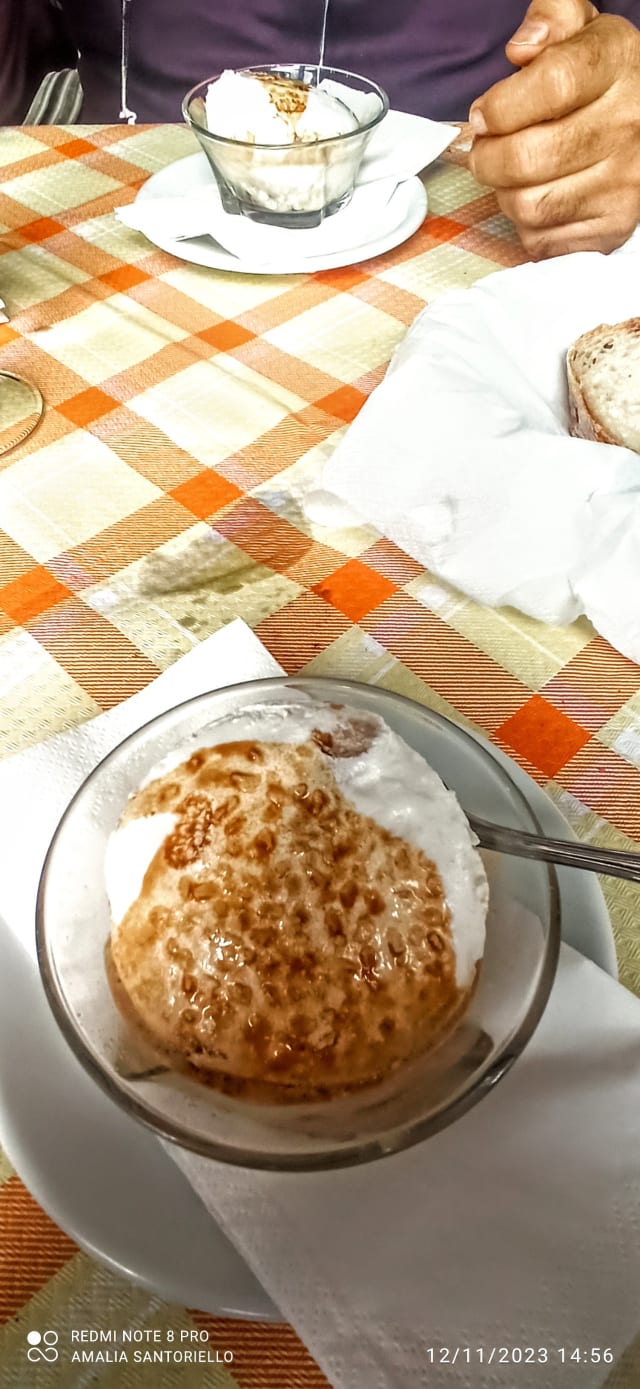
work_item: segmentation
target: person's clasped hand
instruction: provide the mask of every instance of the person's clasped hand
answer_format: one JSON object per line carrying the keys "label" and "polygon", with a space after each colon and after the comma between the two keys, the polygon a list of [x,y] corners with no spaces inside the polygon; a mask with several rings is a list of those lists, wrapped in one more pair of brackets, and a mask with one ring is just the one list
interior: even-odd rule
{"label": "person's clasped hand", "polygon": [[501,209],[513,221],[526,251],[535,259],[586,250],[610,251],[625,243],[640,221],[640,31],[623,18],[599,14],[587,0],[533,0],[519,29],[506,47],[507,58],[521,70],[495,85],[472,105],[469,118],[475,137],[469,165],[478,182],[495,189]]}

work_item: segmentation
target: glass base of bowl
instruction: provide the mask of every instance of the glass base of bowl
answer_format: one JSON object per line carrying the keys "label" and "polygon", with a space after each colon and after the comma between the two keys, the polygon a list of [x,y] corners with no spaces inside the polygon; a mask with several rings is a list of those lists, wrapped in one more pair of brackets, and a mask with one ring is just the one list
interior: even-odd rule
{"label": "glass base of bowl", "polygon": [[280,211],[263,207],[217,178],[222,206],[226,213],[243,216],[259,224],[294,230],[300,230],[318,227],[328,218],[348,205],[353,195],[353,188],[347,191],[322,208],[306,211]]}

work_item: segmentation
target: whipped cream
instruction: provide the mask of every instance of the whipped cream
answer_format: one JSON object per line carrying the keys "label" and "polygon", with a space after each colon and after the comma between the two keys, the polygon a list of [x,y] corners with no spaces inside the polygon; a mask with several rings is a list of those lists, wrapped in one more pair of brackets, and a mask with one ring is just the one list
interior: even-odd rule
{"label": "whipped cream", "polygon": [[[243,740],[300,744],[308,740],[313,730],[331,733],[344,724],[346,716],[370,720],[374,727],[373,740],[366,750],[351,756],[330,757],[331,769],[342,794],[359,813],[420,850],[437,866],[450,914],[451,933],[456,959],[456,982],[461,988],[471,984],[477,962],[483,957],[489,893],[485,871],[472,831],[454,793],[448,790],[432,767],[383,722],[356,709],[337,709],[310,700],[309,704],[255,706],[214,724],[157,764],[145,779],[145,786],[186,761],[199,748]],[[139,895],[144,875],[161,844],[176,825],[173,814],[160,814],[127,822],[111,834],[105,859],[105,879],[114,922],[118,924]]]}
{"label": "whipped cream", "polygon": [[357,128],[358,122],[355,116],[341,100],[319,87],[313,87],[291,80],[225,70],[219,78],[209,86],[205,102],[207,127],[215,135],[252,144],[287,145],[296,142],[313,142],[349,133]]}
{"label": "whipped cream", "polygon": [[104,863],[105,880],[114,924],[118,925],[141,893],[144,877],[151,862],[169,834],[175,829],[177,818],[172,812],[134,819],[119,827],[108,839]]}

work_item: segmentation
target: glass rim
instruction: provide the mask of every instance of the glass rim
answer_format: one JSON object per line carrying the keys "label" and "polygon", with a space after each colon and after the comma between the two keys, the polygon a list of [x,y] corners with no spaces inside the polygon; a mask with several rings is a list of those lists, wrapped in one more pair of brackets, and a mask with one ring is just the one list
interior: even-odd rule
{"label": "glass rim", "polygon": [[360,137],[371,132],[388,113],[390,106],[388,94],[374,81],[352,72],[319,64],[282,63],[278,64],[259,64],[233,70],[240,75],[260,73],[287,74],[287,69],[304,67],[340,77],[349,78],[366,84],[380,99],[382,104],[380,111],[366,123],[357,125],[357,129],[317,140],[274,144],[246,141],[227,136],[218,135],[196,120],[189,108],[192,101],[202,90],[222,77],[221,71],[202,80],[187,92],[182,103],[182,113],[186,123],[200,136],[213,142],[249,150],[274,151],[284,151],[292,148],[299,149],[307,145],[314,149]]}
{"label": "glass rim", "polygon": [[387,702],[409,708],[444,728],[451,729],[491,763],[538,834],[544,831],[532,806],[507,770],[473,734],[436,711],[404,695],[360,681],[327,676],[299,677],[285,675],[238,682],[190,697],[146,721],[112,748],[83,780],[66,807],[48,847],[38,883],[35,917],[37,961],[46,998],[62,1035],[84,1070],[123,1111],[159,1137],[195,1154],[241,1168],[277,1172],[309,1172],[353,1167],[399,1153],[438,1133],[470,1110],[506,1075],[532,1037],[546,1008],[557,970],[561,940],[561,905],[555,866],[540,862],[539,867],[546,875],[549,893],[549,918],[538,981],[523,1019],[493,1058],[474,1080],[423,1117],[399,1123],[386,1137],[368,1137],[347,1150],[332,1145],[312,1153],[260,1154],[238,1147],[232,1151],[212,1139],[199,1136],[179,1122],[161,1114],[119,1084],[81,1031],[67,1002],[49,946],[45,917],[45,898],[50,863],[69,816],[86,789],[125,748],[169,716],[191,709],[218,695],[280,687],[284,690],[311,687],[369,692],[373,690]]}
{"label": "glass rim", "polygon": [[[18,372],[5,368],[0,368],[0,386],[3,381],[8,381],[22,388],[31,395],[32,407],[31,411],[24,413],[15,425],[4,426],[0,419],[0,458],[3,458],[31,437],[41,424],[45,414],[45,403],[42,393],[37,385],[29,379]],[[9,434],[8,442],[3,443],[3,436]]]}

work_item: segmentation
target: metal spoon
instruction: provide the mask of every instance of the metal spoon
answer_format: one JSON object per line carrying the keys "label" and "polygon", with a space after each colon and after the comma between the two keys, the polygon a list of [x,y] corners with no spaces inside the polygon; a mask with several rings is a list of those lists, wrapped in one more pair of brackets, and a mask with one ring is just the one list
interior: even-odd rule
{"label": "metal spoon", "polygon": [[511,855],[595,872],[640,883],[640,853],[609,850],[580,843],[552,838],[493,824],[475,816],[467,814],[467,818],[482,847]]}

